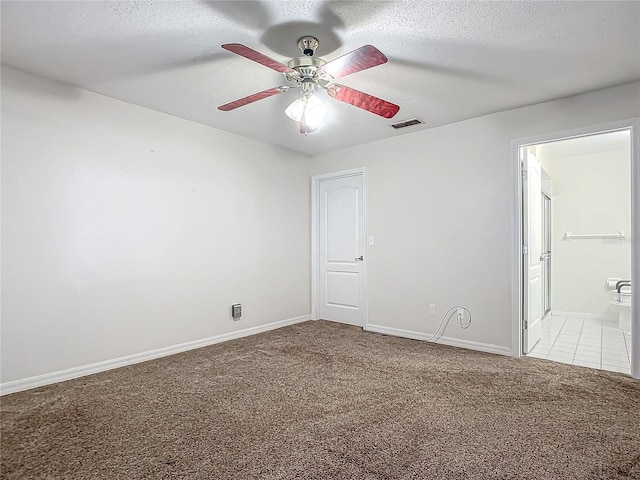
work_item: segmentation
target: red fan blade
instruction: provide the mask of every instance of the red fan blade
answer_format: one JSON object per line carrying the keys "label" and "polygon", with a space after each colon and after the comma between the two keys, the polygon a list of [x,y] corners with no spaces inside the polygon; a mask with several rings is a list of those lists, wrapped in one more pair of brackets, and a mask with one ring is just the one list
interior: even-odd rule
{"label": "red fan blade", "polygon": [[366,45],[329,62],[320,69],[334,78],[338,78],[364,70],[387,62],[387,57],[376,48],[370,45]]}
{"label": "red fan blade", "polygon": [[222,45],[222,48],[261,64],[267,67],[282,73],[295,73],[295,71],[289,67],[246,46],[236,43],[231,44],[226,44]]}
{"label": "red fan blade", "polygon": [[218,107],[219,110],[225,111],[229,111],[254,102],[286,91],[289,87],[276,87],[260,92],[259,92]]}
{"label": "red fan blade", "polygon": [[327,89],[328,94],[332,97],[336,99],[381,116],[385,118],[390,118],[394,117],[400,108],[399,106],[379,98],[339,84],[332,84]]}

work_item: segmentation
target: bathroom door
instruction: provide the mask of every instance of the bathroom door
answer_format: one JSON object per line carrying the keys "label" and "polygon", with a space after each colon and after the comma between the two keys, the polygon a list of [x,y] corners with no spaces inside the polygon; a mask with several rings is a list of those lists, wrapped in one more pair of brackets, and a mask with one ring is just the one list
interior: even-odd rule
{"label": "bathroom door", "polygon": [[526,148],[521,148],[521,166],[523,174],[522,190],[523,194],[523,239],[524,243],[522,252],[523,272],[523,353],[528,354],[541,337],[542,325],[542,297],[543,287],[542,282],[541,245],[542,241],[541,166],[539,160]]}

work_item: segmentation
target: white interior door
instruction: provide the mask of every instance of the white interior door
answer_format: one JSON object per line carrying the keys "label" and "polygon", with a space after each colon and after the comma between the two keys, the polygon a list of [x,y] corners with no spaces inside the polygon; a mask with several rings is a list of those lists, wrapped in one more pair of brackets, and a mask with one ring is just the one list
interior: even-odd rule
{"label": "white interior door", "polygon": [[319,186],[318,224],[319,274],[318,292],[319,296],[319,318],[355,325],[364,326],[364,308],[366,296],[365,267],[365,254],[363,192],[363,174],[322,180]]}
{"label": "white interior door", "polygon": [[523,353],[529,353],[533,347],[540,339],[542,328],[542,291],[541,242],[542,238],[541,191],[541,168],[540,161],[526,148],[521,148],[523,179],[523,238],[526,243],[523,249],[523,284],[524,288],[523,315]]}

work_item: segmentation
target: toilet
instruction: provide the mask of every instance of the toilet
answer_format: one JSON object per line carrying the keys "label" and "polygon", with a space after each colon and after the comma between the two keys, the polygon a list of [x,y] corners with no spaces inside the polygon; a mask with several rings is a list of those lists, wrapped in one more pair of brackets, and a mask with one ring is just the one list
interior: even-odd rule
{"label": "toilet", "polygon": [[626,331],[630,331],[631,319],[631,292],[630,285],[625,285],[620,288],[620,291],[616,290],[610,290],[609,299],[609,303],[617,309],[619,313],[619,329]]}

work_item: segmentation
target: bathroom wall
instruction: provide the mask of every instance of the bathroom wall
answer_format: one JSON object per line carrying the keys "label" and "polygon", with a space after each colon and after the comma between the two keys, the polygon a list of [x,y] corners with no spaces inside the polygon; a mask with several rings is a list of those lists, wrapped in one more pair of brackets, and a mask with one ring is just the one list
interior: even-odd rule
{"label": "bathroom wall", "polygon": [[[631,278],[631,252],[629,234],[631,230],[630,198],[630,155],[629,142],[611,143],[608,148],[617,148],[613,150],[597,151],[599,147],[594,144],[596,153],[586,153],[590,147],[572,139],[573,144],[540,146],[537,150],[543,166],[552,178],[553,184],[552,211],[552,310],[594,315],[615,316],[618,312],[609,304],[608,290],[605,286],[605,278],[610,277]],[[565,240],[564,236],[567,231],[576,234],[603,233],[616,233],[623,230],[627,236],[626,240],[584,239]],[[618,148],[626,143],[626,148]]]}
{"label": "bathroom wall", "polygon": [[553,181],[551,177],[543,167],[541,170],[541,191],[549,197],[553,197]]}

